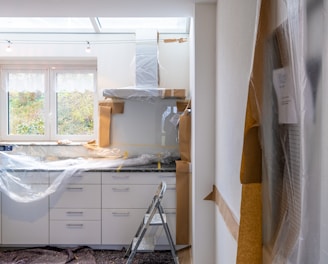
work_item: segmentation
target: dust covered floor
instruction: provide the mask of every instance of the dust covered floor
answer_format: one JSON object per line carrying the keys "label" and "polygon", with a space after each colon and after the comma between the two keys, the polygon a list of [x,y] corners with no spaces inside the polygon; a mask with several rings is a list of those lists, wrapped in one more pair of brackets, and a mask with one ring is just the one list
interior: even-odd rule
{"label": "dust covered floor", "polygon": [[[94,250],[88,247],[67,248],[47,247],[37,247],[39,248],[17,249],[13,249],[0,251],[0,264],[45,264],[49,263],[64,264],[68,263],[71,264],[110,264],[114,263],[121,264],[126,264],[127,258],[124,258],[125,250],[120,251],[106,250]],[[156,252],[138,253],[134,256],[133,264],[160,264],[173,263],[172,255],[170,251],[154,251]]]}

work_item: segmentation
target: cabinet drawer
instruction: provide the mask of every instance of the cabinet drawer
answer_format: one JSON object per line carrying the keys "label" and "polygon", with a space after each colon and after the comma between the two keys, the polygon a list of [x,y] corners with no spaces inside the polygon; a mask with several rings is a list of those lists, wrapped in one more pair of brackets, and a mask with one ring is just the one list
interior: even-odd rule
{"label": "cabinet drawer", "polygon": [[47,171],[7,171],[14,176],[18,177],[22,182],[22,183],[31,184],[49,184],[49,175]]}
{"label": "cabinet drawer", "polygon": [[79,244],[77,245],[86,244],[101,244],[101,221],[59,221],[51,220],[50,223],[50,244]]}
{"label": "cabinet drawer", "polygon": [[[130,244],[136,233],[143,219],[146,209],[102,209],[102,244],[116,244],[125,245]],[[158,226],[150,226],[147,230],[146,236],[155,236],[156,245],[169,245],[163,226],[161,225]],[[176,217],[175,210],[165,210],[167,221],[173,241],[175,242],[176,224],[175,225]]]}
{"label": "cabinet drawer", "polygon": [[50,183],[54,182],[55,180],[58,176],[63,177],[68,177],[68,181],[66,181],[70,184],[101,184],[101,172],[84,172],[78,173],[71,175],[66,173],[68,172],[64,171],[60,171],[58,172],[50,172]]}
{"label": "cabinet drawer", "polygon": [[69,220],[67,221],[76,220],[82,221],[85,220],[101,220],[101,209],[56,209],[52,208],[54,209],[50,209],[50,220]]}
{"label": "cabinet drawer", "polygon": [[[102,185],[102,204],[103,208],[148,208],[158,187],[157,185]],[[168,208],[176,208],[176,190],[174,185],[169,185],[164,195],[162,202],[163,207]]]}
{"label": "cabinet drawer", "polygon": [[126,209],[128,210],[120,209],[102,209],[102,244],[107,244],[126,245],[130,244],[137,231],[138,228],[145,213],[145,209]]}
{"label": "cabinet drawer", "polygon": [[50,196],[50,207],[53,208],[101,208],[101,185],[67,185],[63,191],[56,192]]}
{"label": "cabinet drawer", "polygon": [[102,172],[102,183],[105,184],[158,184],[158,185],[162,182],[160,181],[164,181],[168,184],[175,184],[175,173],[173,172],[160,173],[160,172],[156,173],[152,172],[143,173],[137,172],[138,173],[132,172]]}

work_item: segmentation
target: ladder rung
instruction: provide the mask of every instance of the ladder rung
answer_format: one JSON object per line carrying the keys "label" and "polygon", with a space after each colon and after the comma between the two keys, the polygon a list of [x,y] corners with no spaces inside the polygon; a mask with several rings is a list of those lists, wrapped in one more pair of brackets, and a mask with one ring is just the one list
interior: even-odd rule
{"label": "ladder rung", "polygon": [[[154,237],[150,237],[146,236],[148,237],[143,237],[138,247],[137,251],[147,252],[151,252],[154,251],[155,247],[155,241]],[[132,250],[133,249],[134,249],[137,243],[139,238],[137,237],[136,236],[133,240]]]}
{"label": "ladder rung", "polygon": [[[150,223],[150,225],[161,225],[165,223],[166,223],[166,214],[162,214],[163,218],[163,222],[164,221],[163,223],[159,213],[155,213]],[[144,224],[146,224],[150,216],[150,214],[145,214],[144,219]]]}

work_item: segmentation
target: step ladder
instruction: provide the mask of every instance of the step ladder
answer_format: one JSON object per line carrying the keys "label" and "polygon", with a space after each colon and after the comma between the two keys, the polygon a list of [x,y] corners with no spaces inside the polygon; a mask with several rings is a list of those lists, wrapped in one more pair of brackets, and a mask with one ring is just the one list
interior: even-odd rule
{"label": "step ladder", "polygon": [[174,243],[166,220],[166,215],[163,208],[161,204],[162,199],[166,190],[166,182],[162,181],[157,190],[138,229],[130,245],[125,254],[125,257],[129,257],[126,263],[131,264],[136,253],[139,251],[149,252],[154,250],[155,246],[155,241],[154,237],[145,237],[145,235],[149,226],[158,225],[162,225],[169,243],[170,248],[173,259],[175,264],[179,264],[178,257],[177,257]]}

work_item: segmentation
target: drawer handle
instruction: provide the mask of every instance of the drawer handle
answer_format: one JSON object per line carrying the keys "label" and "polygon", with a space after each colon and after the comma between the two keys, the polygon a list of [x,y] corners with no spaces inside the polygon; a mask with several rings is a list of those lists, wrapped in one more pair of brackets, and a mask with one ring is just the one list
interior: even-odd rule
{"label": "drawer handle", "polygon": [[83,228],[83,224],[67,224],[65,225],[69,228]]}
{"label": "drawer handle", "polygon": [[176,190],[176,187],[167,187],[166,190]]}
{"label": "drawer handle", "polygon": [[175,178],[175,175],[160,175],[160,178]]}
{"label": "drawer handle", "polygon": [[127,192],[131,189],[128,187],[124,188],[120,188],[114,187],[111,189],[115,192]]}
{"label": "drawer handle", "polygon": [[165,212],[166,215],[175,215],[177,213],[175,212]]}
{"label": "drawer handle", "polygon": [[66,189],[69,191],[83,191],[83,187],[67,187]]}
{"label": "drawer handle", "polygon": [[118,217],[126,217],[130,215],[130,212],[112,212],[112,215]]}
{"label": "drawer handle", "polygon": [[117,175],[112,175],[112,178],[115,179],[123,179],[121,180],[125,179],[129,179],[130,176],[128,175],[122,175],[124,176],[120,175],[119,176]]}
{"label": "drawer handle", "polygon": [[74,216],[79,215],[79,216],[83,215],[83,212],[81,211],[67,211],[66,214],[70,216]]}

